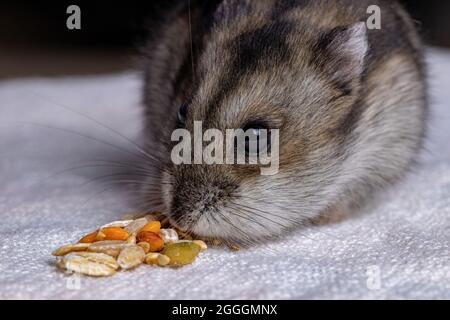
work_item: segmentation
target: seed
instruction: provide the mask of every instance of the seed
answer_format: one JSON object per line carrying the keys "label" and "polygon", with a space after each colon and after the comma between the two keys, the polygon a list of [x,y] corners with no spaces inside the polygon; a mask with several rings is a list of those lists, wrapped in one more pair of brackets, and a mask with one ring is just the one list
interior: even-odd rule
{"label": "seed", "polygon": [[168,256],[161,254],[159,254],[158,257],[158,264],[161,266],[165,266],[169,264],[170,262],[170,258]]}
{"label": "seed", "polygon": [[129,235],[129,234],[125,229],[118,227],[108,227],[106,228],[102,228],[99,232],[97,236],[98,241],[105,240],[120,240],[124,241],[128,239]]}
{"label": "seed", "polygon": [[100,241],[91,245],[88,249],[89,252],[103,253],[109,255],[116,258],[125,247],[131,245],[126,243],[128,242],[122,241]]}
{"label": "seed", "polygon": [[150,252],[151,247],[149,243],[145,242],[139,242],[137,245],[141,247],[144,251],[146,254]]}
{"label": "seed", "polygon": [[150,252],[155,252],[160,251],[162,250],[164,246],[164,242],[162,238],[159,235],[152,232],[144,231],[142,231],[138,233],[137,238],[138,243],[141,242],[147,242],[150,246]]}
{"label": "seed", "polygon": [[129,244],[136,244],[136,236],[137,235],[133,234],[125,241]]}
{"label": "seed", "polygon": [[145,231],[152,232],[158,234],[160,231],[161,227],[161,223],[158,221],[151,221],[147,223],[143,228],[139,230],[140,232]]}
{"label": "seed", "polygon": [[168,256],[170,259],[170,266],[181,266],[189,264],[193,262],[200,251],[200,246],[191,242],[181,242],[179,243],[174,243],[166,245],[166,246],[162,252],[162,254]]}
{"label": "seed", "polygon": [[165,266],[169,264],[170,263],[170,259],[168,256],[158,253],[151,253],[147,254],[145,259],[145,263],[149,265],[154,265]]}
{"label": "seed", "polygon": [[[125,270],[134,268],[143,263],[162,266],[170,265],[176,267],[192,263],[200,252],[207,249],[207,244],[201,240],[193,240],[189,234],[170,228],[170,221],[166,218],[162,217],[160,213],[155,212],[144,217],[135,220],[115,221],[104,225],[97,230],[82,237],[77,244],[71,244],[63,246],[53,252],[57,259],[58,266],[67,270],[91,276],[108,276],[114,274],[119,267]],[[166,228],[160,229],[163,224]]]}
{"label": "seed", "polygon": [[102,241],[106,239],[106,235],[101,231],[103,230],[101,230],[97,232],[94,242]]}
{"label": "seed", "polygon": [[179,238],[177,232],[173,229],[161,229],[160,231],[160,235],[161,237],[164,241],[164,243],[173,243],[179,240]]}
{"label": "seed", "polygon": [[117,259],[117,262],[121,268],[126,270],[134,268],[143,263],[145,259],[146,253],[145,255],[144,249],[137,245],[133,245],[125,248],[121,251]]}
{"label": "seed", "polygon": [[91,276],[109,276],[114,274],[119,267],[115,259],[108,255],[100,253],[78,252],[76,253],[71,253],[61,258],[58,262],[58,266],[67,270]]}
{"label": "seed", "polygon": [[133,222],[133,220],[122,220],[118,221],[115,221],[102,226],[100,229],[108,228],[111,227],[115,227],[124,228],[129,225],[129,224]]}
{"label": "seed", "polygon": [[93,243],[96,239],[98,231],[95,231],[85,236],[79,240],[79,243]]}
{"label": "seed", "polygon": [[158,263],[158,256],[161,254],[157,253],[149,253],[146,255],[145,262],[146,264],[151,265],[157,265]]}
{"label": "seed", "polygon": [[204,251],[208,249],[206,248],[208,248],[206,243],[204,241],[200,240],[194,240],[193,243],[199,246],[201,251]]}
{"label": "seed", "polygon": [[213,246],[220,246],[222,244],[222,240],[218,239],[213,239],[211,242]]}
{"label": "seed", "polygon": [[76,244],[73,244],[65,245],[59,248],[52,253],[52,255],[57,256],[63,256],[69,253],[74,252],[86,251],[90,246],[92,244],[88,243],[80,243]]}
{"label": "seed", "polygon": [[137,212],[130,212],[126,214],[121,217],[121,220],[135,220],[146,217],[150,215],[148,211],[142,212],[135,211]]}
{"label": "seed", "polygon": [[233,251],[239,251],[241,249],[239,245],[235,244],[228,244],[228,248]]}
{"label": "seed", "polygon": [[126,231],[130,234],[134,234],[140,231],[148,222],[149,221],[145,218],[141,218],[136,220],[135,220],[126,227],[125,228]]}

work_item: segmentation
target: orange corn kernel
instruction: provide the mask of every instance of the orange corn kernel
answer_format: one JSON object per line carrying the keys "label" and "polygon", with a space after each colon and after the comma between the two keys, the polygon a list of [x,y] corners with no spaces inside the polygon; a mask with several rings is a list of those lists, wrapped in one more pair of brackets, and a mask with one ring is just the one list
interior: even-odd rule
{"label": "orange corn kernel", "polygon": [[87,235],[86,235],[79,240],[79,243],[92,243],[96,241],[96,239],[98,231],[97,230],[93,232]]}
{"label": "orange corn kernel", "polygon": [[140,232],[144,231],[151,232],[158,234],[159,234],[161,228],[161,224],[160,221],[151,221],[143,227],[140,231]]}
{"label": "orange corn kernel", "polygon": [[96,236],[97,240],[119,240],[124,241],[128,239],[129,235],[127,231],[122,228],[118,227],[107,227],[102,229],[101,229]]}
{"label": "orange corn kernel", "polygon": [[142,231],[138,233],[137,238],[138,243],[141,242],[145,242],[149,244],[150,246],[149,252],[156,252],[161,251],[164,247],[164,242],[162,238],[157,234],[152,232],[146,231]]}

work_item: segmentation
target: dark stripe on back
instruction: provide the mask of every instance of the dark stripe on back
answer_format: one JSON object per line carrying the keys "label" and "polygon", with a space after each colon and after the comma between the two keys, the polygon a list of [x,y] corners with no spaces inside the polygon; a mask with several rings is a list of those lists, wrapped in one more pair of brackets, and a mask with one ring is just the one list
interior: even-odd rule
{"label": "dark stripe on back", "polygon": [[279,22],[257,29],[253,31],[247,32],[240,35],[235,39],[231,45],[231,51],[237,54],[233,66],[234,71],[240,74],[244,74],[255,70],[258,65],[265,64],[271,65],[275,62],[281,61],[287,59],[289,55],[289,47],[285,40],[293,28],[293,25],[287,22]]}
{"label": "dark stripe on back", "polygon": [[288,61],[291,55],[291,51],[286,41],[289,34],[293,29],[293,25],[288,22],[278,22],[241,34],[231,41],[228,47],[233,56],[230,68],[227,72],[223,74],[220,83],[222,88],[212,100],[209,109],[210,112],[214,110],[226,96],[236,88],[239,83],[240,77],[253,72],[259,69],[269,69],[280,64],[284,61]]}
{"label": "dark stripe on back", "polygon": [[298,9],[298,8],[306,6],[312,1],[310,0],[276,0],[275,4],[271,13],[271,18],[275,20],[292,10]]}

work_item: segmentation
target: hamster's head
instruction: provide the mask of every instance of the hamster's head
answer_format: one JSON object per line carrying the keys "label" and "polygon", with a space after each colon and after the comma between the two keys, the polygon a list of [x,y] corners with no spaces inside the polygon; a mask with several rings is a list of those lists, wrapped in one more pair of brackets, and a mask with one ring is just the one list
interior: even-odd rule
{"label": "hamster's head", "polygon": [[[335,181],[339,178],[341,165],[347,156],[347,141],[357,119],[356,113],[368,47],[366,29],[363,23],[315,31],[295,20],[270,20],[265,15],[254,14],[251,19],[244,13],[230,19],[230,12],[216,24],[208,37],[196,68],[197,80],[179,110],[178,128],[186,130],[195,139],[195,122],[201,122],[203,134],[207,129],[217,129],[226,137],[226,129],[250,129],[257,138],[262,129],[279,130],[278,156],[279,166],[276,174],[261,175],[261,164],[169,164],[163,175],[163,196],[168,216],[173,224],[196,235],[246,243],[283,234],[287,230],[303,224],[328,208],[339,194]],[[224,146],[233,141],[224,141]],[[270,149],[271,139],[267,139]]]}

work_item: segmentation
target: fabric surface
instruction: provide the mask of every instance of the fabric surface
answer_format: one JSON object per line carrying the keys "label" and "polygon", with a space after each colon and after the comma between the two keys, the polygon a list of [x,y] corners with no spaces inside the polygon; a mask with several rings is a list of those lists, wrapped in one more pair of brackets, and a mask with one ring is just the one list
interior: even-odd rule
{"label": "fabric surface", "polygon": [[[129,272],[121,272],[111,278],[96,279],[70,275],[56,269],[51,253],[56,247],[76,239],[100,225],[117,219],[132,209],[126,193],[98,177],[112,172],[103,167],[79,168],[96,160],[127,161],[129,154],[121,148],[132,150],[130,143],[96,123],[57,105],[65,105],[86,114],[134,139],[140,134],[140,93],[141,83],[139,75],[131,72],[119,75],[52,79],[22,79],[0,82],[0,299],[41,299],[116,299],[280,299],[359,298],[363,299],[450,298],[450,261],[449,257],[450,213],[450,52],[432,50],[429,54],[432,110],[430,130],[426,151],[417,170],[404,181],[381,196],[378,201],[355,216],[336,223],[318,226],[291,234],[280,241],[238,252],[221,249],[208,249],[193,265],[177,270],[144,266]],[[85,137],[87,135],[116,144],[119,148]]]}

